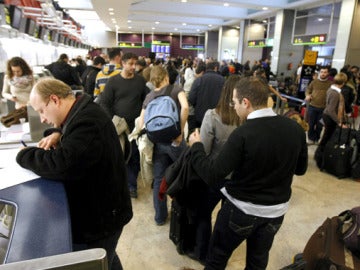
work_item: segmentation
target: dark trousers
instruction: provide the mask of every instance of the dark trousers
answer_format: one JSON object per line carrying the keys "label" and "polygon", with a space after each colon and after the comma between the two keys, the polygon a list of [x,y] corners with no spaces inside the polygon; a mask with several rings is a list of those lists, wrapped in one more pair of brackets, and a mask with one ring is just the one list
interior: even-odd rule
{"label": "dark trousers", "polygon": [[108,269],[111,270],[121,270],[123,269],[119,258],[116,252],[116,247],[119,239],[123,229],[122,227],[120,230],[111,235],[90,243],[84,244],[73,244],[73,250],[76,251],[91,249],[96,248],[102,248],[106,250],[107,257],[108,263]]}
{"label": "dark trousers", "polygon": [[220,189],[223,185],[224,181],[220,181],[219,187],[208,187],[205,197],[200,202],[198,206],[199,208],[196,225],[196,233],[194,251],[194,255],[201,261],[205,261],[209,247],[209,243],[211,236],[212,225],[211,221],[212,217],[212,213],[214,209],[220,200],[224,201],[225,197],[221,192]]}
{"label": "dark trousers", "polygon": [[337,127],[337,123],[329,116],[327,114],[323,114],[323,118],[322,116],[325,125],[324,126],[324,132],[323,136],[319,145],[322,149],[324,149],[327,143],[331,138],[335,131]]}
{"label": "dark trousers", "polygon": [[135,140],[131,141],[131,156],[127,164],[126,165],[128,177],[128,186],[130,191],[133,190],[137,191],[137,180],[138,174],[140,170],[140,157],[137,145]]}
{"label": "dark trousers", "polygon": [[308,108],[309,129],[308,132],[308,139],[314,141],[319,141],[323,125],[319,122],[322,117],[323,111],[323,109],[321,108],[317,108],[310,105]]}
{"label": "dark trousers", "polygon": [[274,237],[283,222],[284,216],[276,218],[264,218],[245,214],[229,201],[226,200],[219,211],[213,233],[210,242],[209,250],[206,262],[205,270],[218,270],[225,269],[228,260],[234,251],[245,239],[247,244],[246,265],[245,270],[262,270],[266,269],[269,256],[269,252],[273,242]]}

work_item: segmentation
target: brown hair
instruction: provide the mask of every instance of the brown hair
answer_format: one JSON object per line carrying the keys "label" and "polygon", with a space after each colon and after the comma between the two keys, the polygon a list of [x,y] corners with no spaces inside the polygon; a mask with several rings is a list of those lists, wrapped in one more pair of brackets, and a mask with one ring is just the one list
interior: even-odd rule
{"label": "brown hair", "polygon": [[241,102],[243,98],[247,98],[251,103],[251,104],[254,109],[258,109],[267,107],[267,103],[269,92],[268,88],[269,89],[268,85],[258,78],[256,77],[245,77],[236,83],[235,88],[239,101]]}
{"label": "brown hair", "polygon": [[236,84],[241,78],[239,75],[230,75],[225,82],[225,83],[222,89],[219,101],[215,109],[216,113],[220,115],[223,124],[228,125],[232,125],[239,126],[241,121],[235,110],[229,105],[232,100],[233,92],[234,88]]}
{"label": "brown hair", "polygon": [[23,58],[19,57],[14,57],[7,61],[7,75],[11,78],[15,77],[14,76],[11,67],[20,67],[24,76],[28,75],[32,75],[33,73],[31,69],[27,63]]}
{"label": "brown hair", "polygon": [[333,80],[333,83],[338,85],[342,85],[346,83],[348,79],[346,74],[342,72],[341,72],[337,74],[336,74]]}
{"label": "brown hair", "polygon": [[151,68],[150,77],[150,81],[156,88],[160,87],[161,83],[163,82],[166,77],[168,77],[168,73],[166,69],[160,65],[156,65],[158,66],[154,66]]}

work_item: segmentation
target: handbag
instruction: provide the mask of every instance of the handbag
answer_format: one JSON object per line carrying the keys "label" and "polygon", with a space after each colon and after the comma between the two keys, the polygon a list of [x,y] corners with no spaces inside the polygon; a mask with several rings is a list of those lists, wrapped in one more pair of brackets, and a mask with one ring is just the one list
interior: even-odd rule
{"label": "handbag", "polygon": [[23,118],[25,118],[27,122],[28,120],[27,107],[22,107],[18,109],[16,109],[10,113],[2,117],[1,118],[1,122],[5,127],[9,127],[12,125],[16,124],[20,124],[20,119]]}

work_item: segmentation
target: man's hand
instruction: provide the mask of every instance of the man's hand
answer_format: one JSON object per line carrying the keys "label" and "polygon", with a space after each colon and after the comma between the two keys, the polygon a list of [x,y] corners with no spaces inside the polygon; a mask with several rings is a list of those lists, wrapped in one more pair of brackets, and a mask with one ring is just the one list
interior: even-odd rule
{"label": "man's hand", "polygon": [[55,149],[59,142],[61,137],[61,133],[59,132],[53,132],[53,133],[44,138],[40,140],[37,146],[40,148],[42,148],[45,150],[50,150],[48,149],[53,148]]}
{"label": "man's hand", "polygon": [[189,139],[189,144],[191,147],[194,143],[198,142],[201,142],[201,139],[200,134],[198,128],[196,128],[194,132],[190,134]]}

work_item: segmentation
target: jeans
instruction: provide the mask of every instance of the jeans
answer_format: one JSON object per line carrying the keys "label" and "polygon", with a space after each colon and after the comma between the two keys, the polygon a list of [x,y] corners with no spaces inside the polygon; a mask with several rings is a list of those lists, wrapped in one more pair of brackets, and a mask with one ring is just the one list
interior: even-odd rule
{"label": "jeans", "polygon": [[226,200],[219,211],[213,233],[211,238],[205,269],[208,270],[215,270],[225,269],[228,260],[234,251],[245,239],[247,244],[246,257],[246,266],[245,270],[265,270],[268,262],[269,252],[273,242],[274,237],[283,222],[284,216],[273,218],[264,218],[245,214],[234,205],[230,201]]}
{"label": "jeans", "polygon": [[186,144],[184,140],[183,140],[180,145],[175,147],[170,144],[172,143],[155,143],[153,151],[153,168],[154,176],[153,197],[153,201],[155,212],[155,222],[159,224],[163,223],[166,221],[168,214],[167,203],[167,199],[165,195],[165,199],[161,201],[158,197],[161,182],[167,168],[170,165],[181,155],[182,151],[186,148]]}
{"label": "jeans", "polygon": [[96,241],[86,244],[73,244],[73,250],[76,251],[91,249],[96,248],[102,248],[106,250],[107,257],[108,263],[108,269],[111,270],[121,270],[123,269],[119,258],[116,252],[116,247],[119,239],[123,229],[122,227],[120,230],[111,235]]}
{"label": "jeans", "polygon": [[308,108],[309,129],[308,132],[308,139],[314,141],[319,141],[321,132],[322,131],[323,125],[319,122],[322,117],[323,111],[323,109],[321,108],[317,108],[310,105]]}
{"label": "jeans", "polygon": [[131,141],[131,147],[132,147],[131,151],[131,156],[128,163],[126,165],[128,177],[128,184],[129,190],[137,190],[137,180],[138,174],[140,170],[140,157],[137,145],[135,140]]}

